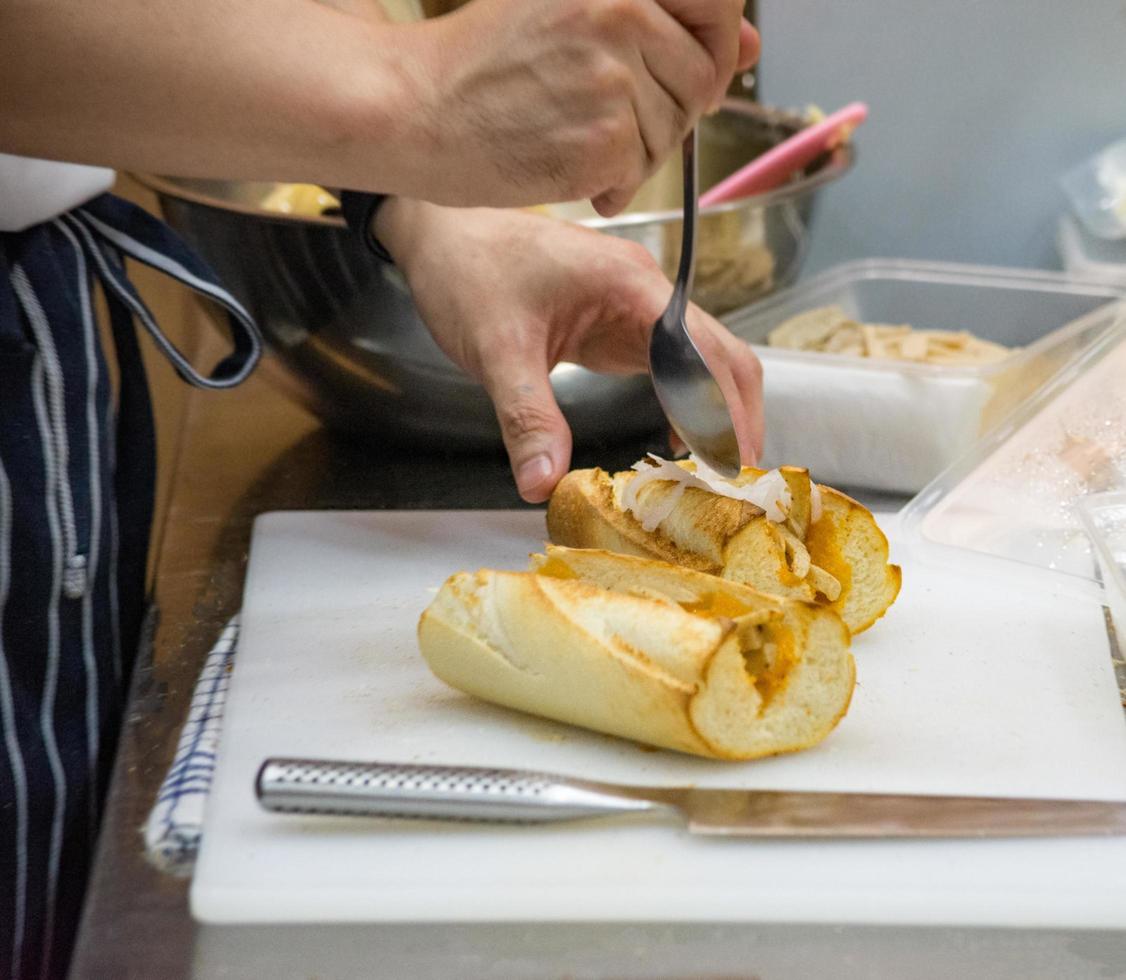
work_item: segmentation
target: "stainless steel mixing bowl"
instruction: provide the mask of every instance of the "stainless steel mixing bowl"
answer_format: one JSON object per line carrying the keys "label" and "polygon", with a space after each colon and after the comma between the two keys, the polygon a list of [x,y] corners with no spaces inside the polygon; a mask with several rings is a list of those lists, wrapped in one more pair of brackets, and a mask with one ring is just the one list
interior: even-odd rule
{"label": "stainless steel mixing bowl", "polygon": [[[492,449],[502,444],[488,396],[442,354],[419,319],[403,279],[395,268],[381,265],[334,216],[286,216],[263,209],[262,203],[278,185],[141,177],[158,194],[166,219],[198,249],[251,311],[290,374],[296,392],[328,422],[354,432],[430,448]],[[803,177],[776,191],[702,211],[699,228],[696,301],[713,312],[724,313],[794,280],[805,256],[816,192],[850,168],[853,150],[845,145],[817,163]],[[646,377],[606,377],[567,364],[556,367],[551,381],[579,444],[631,438],[658,430],[662,419]],[[643,243],[669,274],[675,274],[680,238],[680,173],[677,159],[648,181],[624,215],[602,220],[586,204],[551,206],[552,214]],[[743,102],[733,102],[701,124],[700,175],[704,190],[801,126],[799,119]]]}

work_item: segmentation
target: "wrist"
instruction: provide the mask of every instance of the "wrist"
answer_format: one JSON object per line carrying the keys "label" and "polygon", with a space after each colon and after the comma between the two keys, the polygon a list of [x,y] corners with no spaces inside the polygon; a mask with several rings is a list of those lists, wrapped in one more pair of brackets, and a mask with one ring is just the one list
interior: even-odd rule
{"label": "wrist", "polygon": [[357,52],[356,57],[340,56],[329,94],[319,102],[317,140],[321,167],[330,166],[337,176],[330,183],[359,190],[390,194],[419,194],[425,191],[427,175],[420,163],[427,159],[424,119],[433,100],[428,73],[423,67],[428,42],[419,24],[394,24],[362,21],[349,16]]}
{"label": "wrist", "polygon": [[437,227],[441,222],[447,209],[429,202],[407,197],[395,196],[386,198],[373,217],[370,232],[385,248],[399,267],[408,277],[427,241],[434,242]]}

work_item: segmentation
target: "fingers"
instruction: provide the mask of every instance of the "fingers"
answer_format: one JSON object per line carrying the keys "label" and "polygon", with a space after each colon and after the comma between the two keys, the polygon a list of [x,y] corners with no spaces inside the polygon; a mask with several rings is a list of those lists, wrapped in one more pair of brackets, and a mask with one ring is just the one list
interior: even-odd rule
{"label": "fingers", "polygon": [[723,326],[696,307],[692,306],[688,310],[687,321],[690,334],[718,385],[730,411],[743,465],[755,465],[762,450],[764,431],[763,419],[761,366],[749,346],[731,335]]}
{"label": "fingers", "polygon": [[659,4],[692,34],[708,52],[714,66],[714,78],[710,105],[717,105],[722,101],[727,87],[734,74],[740,50],[740,26],[742,22],[743,4],[740,0],[658,0]]}
{"label": "fingers", "polygon": [[758,62],[761,46],[760,36],[754,26],[744,19],[741,23],[739,37],[739,52],[736,67],[736,72],[746,72]]}
{"label": "fingers", "polygon": [[693,36],[657,5],[635,7],[640,22],[636,47],[626,60],[631,81],[629,99],[633,122],[630,128],[631,158],[627,159],[615,184],[592,198],[592,204],[602,217],[611,217],[621,212],[630,202],[640,186],[681,142],[693,119],[708,107],[713,85],[712,67],[707,52]]}
{"label": "fingers", "polygon": [[591,200],[592,206],[601,217],[610,218],[615,216],[625,209],[636,192],[638,185],[631,185],[602,193]]}
{"label": "fingers", "polygon": [[763,376],[761,363],[748,345],[731,336],[729,344],[731,348],[732,371],[742,407],[748,422],[747,436],[748,444],[740,442],[741,456],[745,465],[755,465],[763,452],[765,429],[763,402]]}
{"label": "fingers", "polygon": [[[620,213],[645,178],[678,146],[684,134],[704,112],[719,105],[736,69],[752,62],[758,47],[755,31],[743,21],[740,0],[481,0],[451,14],[402,29],[417,110],[397,140],[397,162],[408,161],[384,189],[441,204],[510,206],[590,197],[601,215]],[[326,0],[355,10],[377,0]]]}
{"label": "fingers", "polygon": [[625,61],[636,84],[630,98],[636,121],[635,137],[640,167],[629,166],[628,176],[591,198],[593,206],[603,217],[611,217],[625,208],[641,184],[678,145],[695,120],[704,112],[720,105],[743,47],[741,5],[731,0],[659,0],[655,3],[630,3],[626,0],[616,0],[615,24],[626,18],[632,25],[634,53]]}
{"label": "fingers", "polygon": [[484,384],[493,402],[518,489],[523,499],[534,504],[545,501],[569,467],[572,443],[570,430],[558,406],[550,383],[546,364],[537,364],[518,350],[510,350],[484,366]]}
{"label": "fingers", "polygon": [[[605,373],[621,373],[644,370],[648,362],[648,347],[653,324],[668,301],[673,288],[644,246],[603,235],[592,235],[580,243],[587,254],[599,256],[597,264],[587,264],[572,255],[568,262],[582,281],[599,294],[614,298],[603,303],[587,329],[578,332],[557,348],[560,357]],[[744,465],[754,465],[763,450],[762,368],[750,347],[701,310],[691,305],[686,313],[690,332],[716,379],[731,412]]]}
{"label": "fingers", "polygon": [[635,75],[641,82],[641,109],[646,111],[648,126],[642,126],[643,132],[658,125],[663,137],[660,141],[665,149],[678,145],[695,119],[713,104],[716,85],[716,69],[710,52],[688,26],[680,22],[659,3],[643,7],[645,14],[645,36],[639,52]]}
{"label": "fingers", "polygon": [[[566,260],[582,281],[599,294],[614,298],[603,303],[588,327],[557,348],[559,356],[607,374],[644,370],[648,362],[648,348],[653,324],[667,303],[673,288],[648,251],[639,244],[594,233],[581,242],[583,249],[598,257],[597,264],[588,264],[573,255]],[[690,304],[686,317],[691,335],[715,376],[732,415],[744,465],[754,465],[762,452],[764,436],[761,365],[751,348],[698,307]]]}

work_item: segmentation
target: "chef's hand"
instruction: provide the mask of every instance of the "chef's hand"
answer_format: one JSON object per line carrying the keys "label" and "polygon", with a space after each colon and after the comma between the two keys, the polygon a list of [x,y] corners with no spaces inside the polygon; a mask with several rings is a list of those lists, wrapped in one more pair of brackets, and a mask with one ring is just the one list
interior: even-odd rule
{"label": "chef's hand", "polygon": [[[672,286],[646,250],[635,243],[525,212],[487,209],[452,209],[396,197],[387,201],[378,213],[375,231],[407,277],[422,318],[444,353],[484,385],[493,401],[520,494],[531,503],[545,500],[570,466],[571,432],[555,400],[548,376],[553,366],[562,361],[578,363],[598,372],[622,374],[645,372],[651,328],[670,298]],[[689,311],[690,329],[733,410],[743,461],[753,463],[762,445],[761,366],[748,346],[694,306]]]}
{"label": "chef's hand", "polygon": [[[603,214],[615,213],[704,111],[716,103],[736,69],[748,66],[757,54],[758,36],[740,17],[741,0],[474,0],[453,14],[417,23],[389,24],[364,0],[328,0],[344,10],[313,0],[192,0],[135,0],[0,3],[0,151],[147,172],[238,180],[297,181],[388,193],[458,205],[518,206],[589,196]],[[43,65],[51,65],[50,84],[43,84]]]}
{"label": "chef's hand", "polygon": [[589,198],[601,215],[614,215],[626,205],[642,181],[677,147],[701,114],[718,106],[736,70],[745,70],[758,58],[758,34],[742,17],[743,0],[475,0],[453,14],[420,25],[414,38],[417,74],[409,80],[420,100],[418,133],[404,132],[409,143],[420,134],[426,143],[417,156],[430,192],[413,195],[446,204],[507,206]]}

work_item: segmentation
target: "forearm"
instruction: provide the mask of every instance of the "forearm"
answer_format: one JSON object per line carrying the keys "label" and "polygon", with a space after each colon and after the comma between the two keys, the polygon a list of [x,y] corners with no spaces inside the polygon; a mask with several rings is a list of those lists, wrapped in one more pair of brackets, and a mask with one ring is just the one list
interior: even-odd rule
{"label": "forearm", "polygon": [[419,193],[418,133],[412,131],[412,105],[417,77],[410,42],[423,27],[415,25],[392,26],[334,10],[311,0],[106,0],[0,0],[0,151],[171,174],[238,179],[294,180],[401,193]]}

